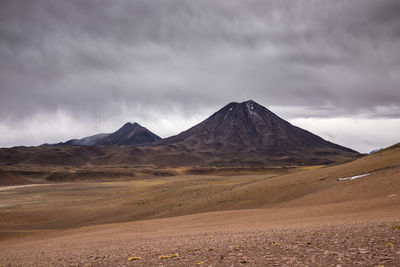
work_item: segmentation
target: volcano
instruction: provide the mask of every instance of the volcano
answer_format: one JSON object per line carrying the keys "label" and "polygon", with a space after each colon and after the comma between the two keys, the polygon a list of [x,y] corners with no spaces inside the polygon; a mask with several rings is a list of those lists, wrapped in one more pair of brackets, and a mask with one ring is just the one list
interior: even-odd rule
{"label": "volcano", "polygon": [[73,139],[66,142],[57,144],[58,145],[82,145],[86,146],[103,145],[132,145],[147,144],[152,143],[161,139],[161,138],[150,131],[147,128],[143,127],[137,123],[132,123],[128,122],[115,132],[110,134],[98,134],[80,139]]}
{"label": "volcano", "polygon": [[302,163],[313,164],[324,164],[333,162],[340,158],[356,157],[359,153],[348,148],[327,141],[318,136],[291,124],[264,107],[251,100],[240,103],[234,102],[228,104],[205,120],[184,132],[157,142],[153,145],[166,145],[180,147],[193,152],[218,158],[214,163],[225,164],[235,162],[253,162],[257,163],[274,162]]}

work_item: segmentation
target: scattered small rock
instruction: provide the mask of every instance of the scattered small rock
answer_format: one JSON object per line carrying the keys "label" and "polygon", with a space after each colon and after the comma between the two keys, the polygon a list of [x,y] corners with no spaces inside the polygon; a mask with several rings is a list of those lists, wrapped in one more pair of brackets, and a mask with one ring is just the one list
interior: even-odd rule
{"label": "scattered small rock", "polygon": [[141,257],[129,257],[128,260],[130,261],[141,260]]}
{"label": "scattered small rock", "polygon": [[360,254],[367,254],[370,252],[366,249],[358,248],[360,249],[358,249]]}

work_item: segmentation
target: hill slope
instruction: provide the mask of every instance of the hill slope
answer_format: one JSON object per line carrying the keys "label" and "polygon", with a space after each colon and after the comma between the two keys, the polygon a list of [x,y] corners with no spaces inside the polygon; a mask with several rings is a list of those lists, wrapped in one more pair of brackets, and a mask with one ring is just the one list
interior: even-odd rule
{"label": "hill slope", "polygon": [[66,142],[57,144],[58,145],[82,145],[86,146],[101,145],[129,145],[148,144],[156,141],[161,140],[161,138],[142,126],[137,123],[128,123],[123,126],[115,132],[110,134],[98,134],[80,139],[73,139]]}
{"label": "hill slope", "polygon": [[[223,192],[192,204],[187,210],[182,209],[174,215],[190,213],[194,210],[198,212],[233,209],[246,209],[276,207],[291,208],[309,206],[357,202],[349,205],[349,209],[356,209],[361,204],[371,209],[379,209],[379,206],[372,206],[372,200],[386,201],[399,200],[400,196],[400,147],[395,145],[388,148],[381,152],[370,155],[347,163],[304,171],[277,177],[264,179],[257,182],[239,186],[229,191]],[[354,176],[366,175],[355,180],[338,180],[341,178],[354,177]]]}

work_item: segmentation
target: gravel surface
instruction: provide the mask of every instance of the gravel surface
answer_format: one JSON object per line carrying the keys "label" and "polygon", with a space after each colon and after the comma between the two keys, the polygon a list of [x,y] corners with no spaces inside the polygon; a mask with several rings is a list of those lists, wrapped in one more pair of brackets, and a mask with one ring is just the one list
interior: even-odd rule
{"label": "gravel surface", "polygon": [[[400,266],[400,225],[395,223],[352,223],[298,226],[290,227],[276,227],[261,229],[201,231],[190,233],[181,233],[177,232],[155,235],[151,232],[146,238],[146,234],[123,235],[124,228],[119,234],[105,231],[97,231],[86,233],[77,232],[66,236],[58,236],[46,238],[30,239],[23,242],[14,242],[7,246],[0,246],[0,266],[286,266],[352,266],[356,265],[369,266]],[[159,256],[168,256],[163,259]]]}

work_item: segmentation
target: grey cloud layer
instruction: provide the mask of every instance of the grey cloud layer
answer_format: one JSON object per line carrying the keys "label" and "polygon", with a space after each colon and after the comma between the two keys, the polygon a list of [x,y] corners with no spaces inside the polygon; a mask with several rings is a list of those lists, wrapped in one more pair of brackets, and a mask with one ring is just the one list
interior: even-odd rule
{"label": "grey cloud layer", "polygon": [[268,106],[298,107],[294,117],[321,116],[345,116],[361,114],[368,117],[400,117],[400,15],[400,0],[308,1],[277,0],[273,1],[137,1],[119,0],[109,1],[73,0],[69,1],[39,0],[26,1],[4,0],[0,2],[0,117],[3,123],[30,119],[33,114],[64,110],[82,118],[109,119],[130,107],[143,115],[142,107],[147,106],[153,110],[169,112],[172,105],[183,112],[195,112],[205,107],[218,107],[230,101],[252,99]]}

